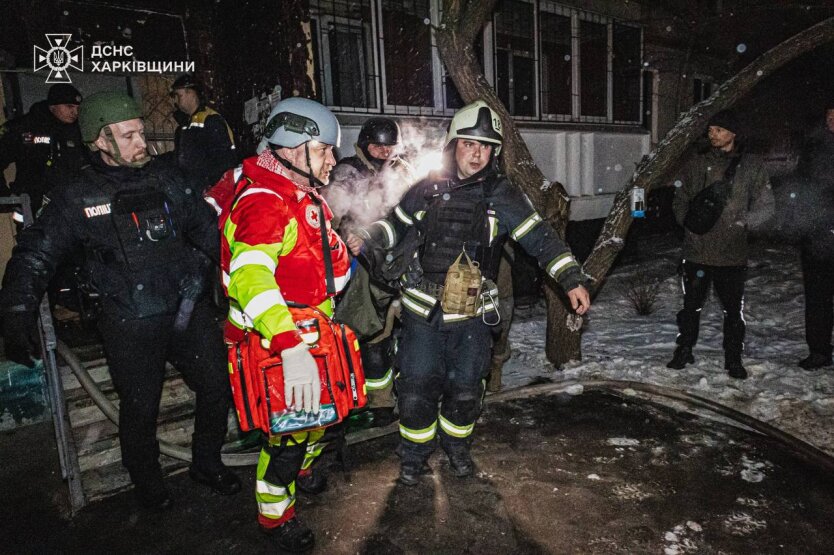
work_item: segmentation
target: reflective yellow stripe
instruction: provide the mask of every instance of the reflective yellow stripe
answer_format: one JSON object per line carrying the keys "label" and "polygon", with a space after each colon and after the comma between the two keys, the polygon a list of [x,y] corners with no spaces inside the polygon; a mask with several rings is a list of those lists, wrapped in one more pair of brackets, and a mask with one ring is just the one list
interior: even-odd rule
{"label": "reflective yellow stripe", "polygon": [[395,209],[395,214],[401,221],[407,225],[411,226],[414,222],[412,218],[398,205]]}
{"label": "reflective yellow stripe", "polygon": [[406,439],[416,443],[425,443],[431,440],[435,437],[437,428],[437,420],[428,427],[420,430],[413,430],[406,427],[401,424],[399,426],[401,436]]}
{"label": "reflective yellow stripe", "polygon": [[376,390],[385,389],[389,385],[390,385],[393,379],[393,372],[391,368],[389,368],[385,375],[379,379],[371,379],[366,376],[366,386],[367,390]]}
{"label": "reflective yellow stripe", "polygon": [[402,304],[408,309],[416,313],[425,317],[428,317],[430,310],[423,307],[414,301],[404,295],[402,298]]}
{"label": "reflective yellow stripe", "polygon": [[459,426],[454,424],[440,414],[439,419],[441,429],[446,433],[451,436],[459,438],[465,438],[472,434],[474,427],[474,423],[464,426]]}
{"label": "reflective yellow stripe", "polygon": [[249,251],[243,251],[232,259],[230,263],[230,273],[233,273],[237,270],[245,266],[252,265],[259,265],[267,268],[274,274],[277,264],[277,262],[264,252],[256,250],[251,250]]}
{"label": "reflective yellow stripe", "polygon": [[279,305],[286,306],[286,302],[278,289],[270,289],[254,296],[243,309],[244,313],[253,321],[266,311],[275,306]]}
{"label": "reflective yellow stripe", "polygon": [[564,253],[549,263],[546,271],[551,277],[555,278],[568,267],[572,265],[578,265],[570,253]]}
{"label": "reflective yellow stripe", "polygon": [[534,212],[517,227],[511,232],[511,237],[517,241],[520,239],[542,221],[541,216],[536,212]]}

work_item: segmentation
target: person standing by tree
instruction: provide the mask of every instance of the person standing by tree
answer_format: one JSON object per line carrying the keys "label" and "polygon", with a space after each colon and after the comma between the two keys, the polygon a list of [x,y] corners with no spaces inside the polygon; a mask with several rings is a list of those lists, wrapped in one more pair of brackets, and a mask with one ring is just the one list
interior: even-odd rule
{"label": "person standing by tree", "polygon": [[475,469],[470,453],[473,429],[481,409],[484,382],[489,366],[494,326],[498,321],[496,275],[504,241],[511,237],[528,252],[534,254],[544,270],[562,286],[575,313],[584,314],[590,306],[590,297],[583,284],[579,265],[553,228],[544,222],[525,195],[498,171],[497,161],[503,141],[501,119],[484,101],[477,101],[459,110],[451,120],[444,143],[445,169],[422,180],[409,190],[390,216],[372,225],[365,241],[400,248],[407,267],[402,277],[403,329],[399,351],[397,387],[400,422],[401,484],[412,486],[418,484],[421,475],[429,472],[426,463],[438,440],[458,478],[472,475]]}
{"label": "person standing by tree", "polygon": [[814,128],[810,133],[798,165],[798,173],[805,178],[804,189],[801,193],[803,212],[796,215],[803,220],[801,239],[801,258],[805,296],[805,326],[809,355],[798,363],[803,369],[810,370],[832,365],[832,331],[834,327],[834,102],[828,102],[824,124]]}
{"label": "person standing by tree", "polygon": [[762,227],[774,214],[774,200],[768,175],[761,161],[743,151],[739,135],[740,125],[733,111],[721,111],[714,115],[708,122],[709,149],[693,157],[685,167],[673,201],[673,209],[677,221],[685,230],[681,268],[684,307],[677,314],[678,333],[674,355],[667,367],[680,370],[695,360],[692,350],[697,342],[701,311],[712,284],[723,308],[723,346],[725,354],[725,368],[732,378],[743,379],[748,376],[742,362],[746,326],[743,315],[744,293],[748,252],[748,231]]}

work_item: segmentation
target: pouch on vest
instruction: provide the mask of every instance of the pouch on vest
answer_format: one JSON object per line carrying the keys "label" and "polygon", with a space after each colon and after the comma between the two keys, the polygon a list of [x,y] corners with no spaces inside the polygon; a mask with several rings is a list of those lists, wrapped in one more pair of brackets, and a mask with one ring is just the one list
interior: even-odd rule
{"label": "pouch on vest", "polygon": [[318,364],[321,387],[321,409],[317,415],[290,410],[285,403],[282,360],[280,356],[272,354],[261,345],[261,335],[249,332],[242,341],[228,345],[229,374],[235,407],[242,431],[259,429],[272,436],[325,427],[341,422],[351,410],[365,406],[367,402],[364,373],[362,366],[358,340],[350,328],[334,321],[318,309],[304,305],[296,305],[289,309],[304,341],[310,346],[310,353]]}
{"label": "pouch on vest", "polygon": [[441,302],[441,308],[445,313],[472,316],[476,315],[481,295],[482,276],[477,262],[473,262],[463,250],[447,271]]}

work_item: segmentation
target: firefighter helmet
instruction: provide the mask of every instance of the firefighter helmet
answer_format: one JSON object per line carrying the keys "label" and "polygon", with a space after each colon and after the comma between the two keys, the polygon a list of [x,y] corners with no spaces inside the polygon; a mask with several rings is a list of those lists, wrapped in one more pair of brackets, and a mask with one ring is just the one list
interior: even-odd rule
{"label": "firefighter helmet", "polygon": [[497,156],[500,152],[503,139],[501,119],[497,113],[488,106],[486,102],[478,100],[460,109],[453,117],[447,130],[444,147],[448,147],[452,140],[461,138],[474,140],[495,145],[495,155]]}

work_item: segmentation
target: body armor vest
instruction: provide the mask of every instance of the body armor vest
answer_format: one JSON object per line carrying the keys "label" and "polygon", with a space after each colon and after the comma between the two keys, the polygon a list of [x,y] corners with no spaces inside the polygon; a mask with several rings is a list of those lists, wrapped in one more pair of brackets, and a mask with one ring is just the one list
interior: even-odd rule
{"label": "body armor vest", "polygon": [[431,196],[427,205],[426,216],[417,224],[424,238],[420,256],[420,262],[426,279],[440,286],[444,283],[447,271],[464,250],[472,261],[478,262],[483,276],[488,279],[495,279],[497,272],[497,264],[500,251],[492,241],[485,198],[483,181],[455,189],[451,182],[446,182],[439,187],[439,191]]}

